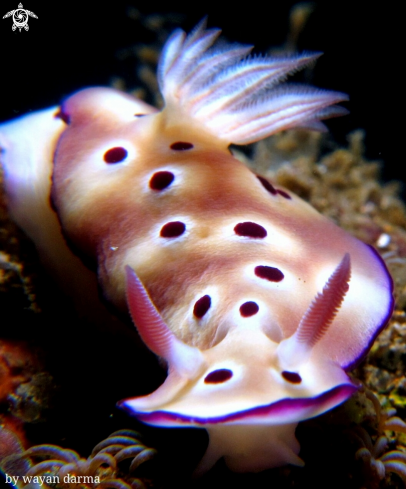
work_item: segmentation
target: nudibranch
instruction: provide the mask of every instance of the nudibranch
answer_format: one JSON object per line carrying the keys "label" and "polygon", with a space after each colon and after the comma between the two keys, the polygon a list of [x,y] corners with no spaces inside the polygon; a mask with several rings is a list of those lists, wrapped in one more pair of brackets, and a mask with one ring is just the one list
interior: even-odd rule
{"label": "nudibranch", "polygon": [[230,470],[257,471],[286,464],[303,465],[294,431],[299,422],[329,410],[351,396],[358,387],[346,374],[365,354],[389,319],[393,306],[392,280],[376,251],[345,232],[292,193],[253,173],[230,153],[229,144],[249,144],[282,130],[300,127],[323,130],[322,120],[346,112],[335,104],[348,98],[343,93],[284,83],[286,77],[317,59],[319,53],[273,57],[249,56],[251,47],[237,44],[215,44],[219,29],[207,29],[203,21],[188,35],[177,29],[165,44],[158,68],[158,81],[166,105],[160,111],[131,96],[109,88],[87,88],[67,98],[62,105],[0,125],[0,143],[10,210],[16,221],[34,241],[61,281],[87,310],[103,306],[90,299],[96,288],[96,276],[104,298],[120,311],[129,311],[145,345],[168,364],[168,377],[156,391],[146,396],[121,401],[119,405],[145,423],[166,427],[202,427],[209,432],[209,446],[196,472],[204,473],[223,457]]}

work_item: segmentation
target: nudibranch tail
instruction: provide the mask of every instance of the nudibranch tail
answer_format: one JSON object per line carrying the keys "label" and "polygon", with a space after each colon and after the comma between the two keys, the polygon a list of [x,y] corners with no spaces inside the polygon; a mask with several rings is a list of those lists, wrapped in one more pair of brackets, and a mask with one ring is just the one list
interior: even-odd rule
{"label": "nudibranch tail", "polygon": [[247,56],[252,47],[235,44],[211,47],[221,31],[217,29],[205,29],[205,19],[187,37],[184,31],[178,29],[167,41],[158,66],[158,75],[159,85],[166,104],[166,116],[170,110],[182,111],[190,116],[191,120],[198,121],[213,135],[230,143],[241,144],[251,143],[281,130],[296,127],[305,127],[320,130],[324,129],[321,119],[342,115],[347,112],[342,108],[325,109],[349,98],[343,93],[317,89],[303,85],[281,85],[288,75],[301,69],[319,57],[321,53],[308,53],[275,57]]}
{"label": "nudibranch tail", "polygon": [[295,333],[290,337],[282,341],[278,346],[277,353],[280,362],[284,367],[289,368],[295,367],[307,361],[312,349],[316,344],[325,334],[335,318],[348,291],[351,274],[351,263],[350,256],[347,252],[324,286],[322,292],[317,294],[315,298],[303,316]]}
{"label": "nudibranch tail", "polygon": [[168,327],[165,323],[149,297],[148,293],[139,278],[131,267],[126,266],[127,280],[127,287],[126,291],[128,304],[132,318],[142,339],[149,349],[157,355],[165,359],[168,363],[170,371],[174,370],[180,375],[189,378],[193,378],[201,369],[205,362],[199,349],[187,345],[178,339]]}

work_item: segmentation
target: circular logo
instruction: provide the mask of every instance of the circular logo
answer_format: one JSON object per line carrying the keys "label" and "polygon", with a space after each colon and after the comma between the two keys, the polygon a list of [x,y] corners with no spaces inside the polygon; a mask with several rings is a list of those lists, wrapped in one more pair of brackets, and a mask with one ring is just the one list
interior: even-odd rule
{"label": "circular logo", "polygon": [[28,15],[26,10],[22,9],[18,9],[14,11],[13,18],[14,23],[16,27],[20,29],[25,27],[27,25],[28,19]]}

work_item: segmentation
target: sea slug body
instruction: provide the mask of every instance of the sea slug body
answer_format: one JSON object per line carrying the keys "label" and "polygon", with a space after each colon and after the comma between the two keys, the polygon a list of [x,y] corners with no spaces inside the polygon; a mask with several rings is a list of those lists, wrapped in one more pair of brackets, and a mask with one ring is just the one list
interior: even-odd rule
{"label": "sea slug body", "polygon": [[168,378],[155,392],[143,397],[123,400],[118,405],[146,423],[161,426],[199,427],[207,429],[210,439],[206,453],[196,473],[208,471],[222,456],[234,471],[258,471],[286,464],[303,465],[294,432],[299,421],[319,415],[344,401],[358,388],[346,373],[364,356],[389,319],[393,306],[392,281],[379,254],[335,225],[294,194],[257,175],[230,154],[229,144],[249,144],[282,130],[298,127],[323,130],[323,119],[343,114],[346,110],[334,104],[347,100],[346,94],[284,83],[286,77],[319,57],[317,53],[272,57],[248,57],[251,47],[234,44],[214,44],[220,32],[201,23],[187,36],[180,28],[167,40],[158,67],[158,81],[166,106],[160,111],[120,91],[107,88],[87,88],[72,95],[59,106],[0,125],[0,144],[10,210],[15,220],[30,236],[66,290],[74,296],[78,307],[105,320],[104,306],[97,299],[98,284],[105,298],[119,311],[129,312],[145,345],[168,364]]}

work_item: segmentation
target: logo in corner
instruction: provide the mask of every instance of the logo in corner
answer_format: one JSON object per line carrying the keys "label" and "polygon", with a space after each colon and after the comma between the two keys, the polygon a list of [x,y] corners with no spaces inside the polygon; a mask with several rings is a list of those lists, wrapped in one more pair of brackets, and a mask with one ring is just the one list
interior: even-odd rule
{"label": "logo in corner", "polygon": [[28,17],[38,18],[34,13],[28,10],[24,9],[23,10],[23,6],[20,2],[17,9],[10,11],[3,16],[3,19],[7,18],[12,16],[13,20],[13,24],[12,29],[14,31],[18,28],[20,32],[23,27],[27,31],[29,30],[28,21]]}

